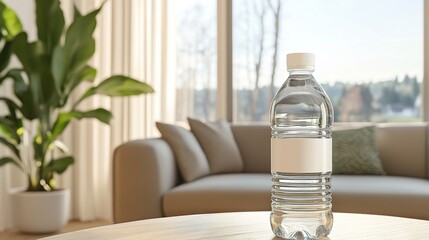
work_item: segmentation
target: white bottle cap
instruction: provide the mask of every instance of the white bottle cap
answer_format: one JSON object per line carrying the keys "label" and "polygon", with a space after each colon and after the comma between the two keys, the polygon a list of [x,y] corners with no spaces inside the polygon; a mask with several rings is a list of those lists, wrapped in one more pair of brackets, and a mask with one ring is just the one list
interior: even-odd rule
{"label": "white bottle cap", "polygon": [[287,55],[287,70],[296,70],[300,69],[305,70],[312,70],[312,72],[315,68],[315,55],[311,53],[292,53]]}

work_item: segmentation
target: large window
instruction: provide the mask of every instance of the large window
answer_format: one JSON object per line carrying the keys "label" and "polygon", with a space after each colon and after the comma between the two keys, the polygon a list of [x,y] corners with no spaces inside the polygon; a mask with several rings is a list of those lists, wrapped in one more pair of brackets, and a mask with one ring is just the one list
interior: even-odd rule
{"label": "large window", "polygon": [[369,0],[355,1],[333,0],[322,1],[312,0],[289,1],[279,0],[233,0],[233,80],[236,106],[235,117],[237,121],[268,121],[268,109],[272,96],[287,76],[285,59],[288,52],[312,52],[316,54],[316,66],[315,77],[323,86],[334,104],[336,121],[373,121],[378,122],[401,121],[422,121],[423,36],[423,0]]}
{"label": "large window", "polygon": [[176,121],[185,121],[187,116],[192,116],[207,119],[216,119],[216,99],[217,71],[216,58],[217,54],[216,41],[217,34],[216,21],[216,0],[207,0],[203,1],[195,0],[182,0],[174,3],[176,11],[175,21],[176,25],[176,58]]}
{"label": "large window", "polygon": [[[217,81],[233,81],[233,100],[227,104],[234,104],[233,111],[234,119],[239,122],[267,122],[270,102],[273,96],[288,74],[286,70],[286,54],[292,52],[312,52],[316,54],[316,66],[315,77],[322,85],[332,100],[335,110],[335,121],[370,121],[377,122],[422,121],[423,87],[423,0],[363,0],[359,1],[329,0],[324,1],[312,0],[289,1],[281,0],[231,0],[233,5],[228,5],[226,9],[217,9],[219,0],[169,0],[175,3],[176,37],[176,121],[184,121],[188,115],[212,120],[220,117],[216,110],[218,92]],[[232,20],[228,26],[232,27],[232,79],[218,79],[217,69],[217,37],[228,35],[227,28],[218,27],[217,11],[226,11],[232,7]]]}

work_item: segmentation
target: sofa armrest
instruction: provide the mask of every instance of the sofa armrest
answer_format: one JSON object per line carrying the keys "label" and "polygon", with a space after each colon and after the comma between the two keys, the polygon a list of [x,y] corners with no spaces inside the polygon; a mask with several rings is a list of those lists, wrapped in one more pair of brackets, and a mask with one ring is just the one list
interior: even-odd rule
{"label": "sofa armrest", "polygon": [[162,207],[162,198],[163,194],[178,184],[179,175],[177,169],[173,153],[168,143],[161,139],[145,139],[132,141],[123,144],[116,148],[113,157],[113,217],[115,223],[161,217],[163,216]]}

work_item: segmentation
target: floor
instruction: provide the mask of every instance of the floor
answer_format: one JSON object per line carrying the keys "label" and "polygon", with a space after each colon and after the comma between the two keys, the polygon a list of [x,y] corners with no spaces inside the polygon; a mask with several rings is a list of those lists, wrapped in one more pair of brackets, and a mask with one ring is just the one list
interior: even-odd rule
{"label": "floor", "polygon": [[10,231],[0,232],[0,240],[33,240],[58,234],[74,231],[80,230],[88,228],[92,228],[111,224],[111,223],[105,220],[98,220],[100,221],[84,222],[79,222],[75,221],[71,222],[67,225],[60,231],[56,233],[52,234],[42,234],[38,235],[24,234],[14,231]]}

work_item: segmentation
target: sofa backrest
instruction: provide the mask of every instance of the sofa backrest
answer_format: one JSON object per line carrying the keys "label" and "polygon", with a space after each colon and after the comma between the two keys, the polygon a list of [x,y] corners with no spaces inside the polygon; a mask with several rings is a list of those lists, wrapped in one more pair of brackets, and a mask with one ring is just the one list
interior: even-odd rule
{"label": "sofa backrest", "polygon": [[424,178],[428,178],[427,171],[428,157],[426,152],[428,147],[427,136],[427,123],[400,123],[387,123],[377,125],[377,147],[381,161],[386,172],[390,175],[406,176]]}
{"label": "sofa backrest", "polygon": [[[427,123],[386,123],[377,125],[376,141],[378,152],[384,168],[388,175],[405,176],[427,178],[428,165],[427,154]],[[232,125],[232,130],[244,162],[244,172],[260,173],[258,172],[270,173],[270,140],[271,134],[269,125],[253,125]],[[347,125],[341,124],[339,128],[352,128],[357,125]]]}

